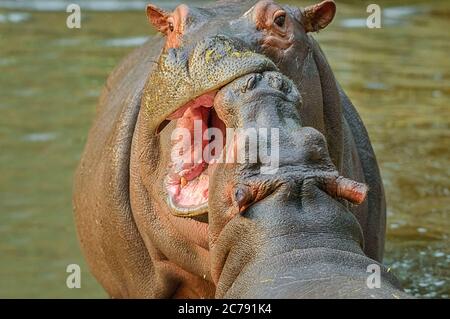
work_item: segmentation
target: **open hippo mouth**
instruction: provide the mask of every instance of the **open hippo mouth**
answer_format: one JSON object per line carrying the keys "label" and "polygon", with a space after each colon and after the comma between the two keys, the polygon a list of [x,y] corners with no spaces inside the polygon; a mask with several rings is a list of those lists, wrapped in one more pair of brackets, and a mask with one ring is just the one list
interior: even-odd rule
{"label": "open hippo mouth", "polygon": [[[220,130],[224,143],[220,146],[224,146],[226,138],[226,127],[224,123],[218,116],[214,108],[214,100],[218,90],[207,93],[189,102],[176,111],[167,118],[168,121],[176,121],[176,129],[183,129],[189,138],[185,139],[181,136],[173,135],[171,148],[171,160],[169,164],[169,169],[166,180],[166,188],[168,199],[168,204],[175,215],[179,216],[190,217],[207,214],[208,204],[208,199],[210,164],[213,159],[204,156],[205,152],[215,138],[215,136],[208,137],[206,131],[212,128]],[[210,154],[216,157],[215,151],[220,153],[220,150],[212,149]]]}
{"label": "open hippo mouth", "polygon": [[[293,104],[298,100],[293,100],[291,81],[285,81],[280,73],[271,71],[262,71],[260,72],[253,72],[237,77],[218,89],[203,94],[187,103],[168,116],[162,125],[166,125],[171,121],[175,121],[175,128],[172,132],[171,141],[171,159],[169,163],[164,185],[167,195],[169,208],[175,216],[190,217],[205,216],[208,212],[208,202],[210,177],[214,171],[216,162],[236,163],[236,160],[245,160],[235,151],[241,150],[241,143],[246,140],[245,130],[242,140],[239,134],[242,123],[238,124],[231,119],[240,111],[229,109],[229,100],[223,96],[233,96],[241,107],[246,107],[255,103],[267,103],[274,106],[276,113],[277,108],[273,101],[279,99]],[[247,146],[245,146],[245,158],[256,154],[247,154]],[[248,152],[259,151],[250,148],[248,143]],[[285,109],[286,116],[291,111]],[[258,145],[263,142],[258,140]],[[262,81],[266,84],[258,84]],[[293,113],[291,118],[295,118]],[[234,127],[236,123],[239,127]]]}
{"label": "open hippo mouth", "polygon": [[150,74],[143,98],[143,104],[146,109],[146,115],[150,130],[157,134],[170,122],[176,122],[176,129],[183,129],[191,135],[191,147],[182,147],[186,139],[171,138],[171,158],[164,184],[164,188],[168,198],[167,202],[173,215],[183,217],[191,217],[204,215],[208,213],[209,163],[203,156],[203,152],[213,139],[203,138],[206,130],[213,128],[219,129],[222,133],[222,137],[225,141],[226,125],[217,115],[214,108],[214,101],[217,93],[224,87],[238,79],[250,74],[279,70],[275,64],[265,56],[248,50],[241,43],[223,36],[216,36],[201,41],[190,51],[186,53],[181,49],[170,49],[160,57],[158,64],[158,70]]}

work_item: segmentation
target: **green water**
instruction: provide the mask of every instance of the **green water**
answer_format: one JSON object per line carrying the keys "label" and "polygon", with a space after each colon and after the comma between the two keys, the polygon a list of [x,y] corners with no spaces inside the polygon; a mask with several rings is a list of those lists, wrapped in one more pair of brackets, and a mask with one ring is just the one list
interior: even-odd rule
{"label": "green water", "polygon": [[[78,298],[107,297],[89,273],[79,250],[74,229],[71,205],[72,175],[79,159],[95,110],[96,99],[108,74],[125,54],[133,49],[133,45],[152,33],[141,11],[100,12],[82,11],[82,28],[70,30],[65,27],[66,14],[64,10],[52,12],[2,8],[0,3],[0,297]],[[377,2],[396,8],[388,10],[381,29],[360,28],[361,18],[367,17],[366,8],[362,1],[338,3],[338,14],[334,24],[317,36],[339,80],[357,107],[369,130],[380,164],[386,188],[388,203],[388,231],[385,262],[400,279],[408,292],[419,296],[448,298],[450,293],[450,218],[450,60],[450,4],[444,0],[431,2],[400,2]],[[66,265],[77,263],[82,267],[82,288],[70,290],[66,286]]]}

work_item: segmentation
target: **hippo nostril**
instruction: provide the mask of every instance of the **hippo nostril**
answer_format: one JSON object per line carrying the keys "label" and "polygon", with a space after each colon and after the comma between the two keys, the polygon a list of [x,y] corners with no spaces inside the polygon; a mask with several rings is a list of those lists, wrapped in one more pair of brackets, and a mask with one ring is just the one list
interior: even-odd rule
{"label": "hippo nostril", "polygon": [[271,87],[275,89],[280,90],[283,88],[283,80],[279,75],[275,73],[276,74],[270,74],[268,77],[268,82]]}
{"label": "hippo nostril", "polygon": [[234,201],[237,205],[239,209],[240,212],[244,211],[251,203],[253,199],[252,193],[248,186],[240,185],[238,186],[237,186],[235,191],[234,194]]}
{"label": "hippo nostril", "polygon": [[262,75],[260,74],[253,74],[242,87],[241,90],[242,93],[246,93],[248,90],[252,90],[256,87],[258,80],[259,82],[262,78]]}
{"label": "hippo nostril", "polygon": [[292,86],[289,85],[284,82],[283,83],[283,91],[288,94],[290,94],[292,91]]}

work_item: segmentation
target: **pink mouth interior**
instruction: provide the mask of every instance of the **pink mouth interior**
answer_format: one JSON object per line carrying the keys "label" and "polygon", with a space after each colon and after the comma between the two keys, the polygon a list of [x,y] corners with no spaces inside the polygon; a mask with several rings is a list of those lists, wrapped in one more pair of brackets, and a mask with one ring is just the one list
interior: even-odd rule
{"label": "pink mouth interior", "polygon": [[[210,142],[202,139],[201,145],[194,145],[194,136],[203,136],[204,132],[210,127],[220,127],[224,133],[224,125],[215,113],[213,106],[215,96],[218,92],[210,92],[199,97],[191,101],[171,115],[167,120],[176,120],[176,127],[190,130],[191,142],[190,154],[183,154],[181,150],[185,149],[183,139],[172,140],[172,153],[166,185],[167,191],[172,203],[178,208],[185,208],[189,209],[204,206],[208,201],[208,191],[209,183],[208,164],[203,157],[203,151]],[[202,125],[194,126],[195,121],[201,121]],[[190,157],[190,161],[185,160]]]}

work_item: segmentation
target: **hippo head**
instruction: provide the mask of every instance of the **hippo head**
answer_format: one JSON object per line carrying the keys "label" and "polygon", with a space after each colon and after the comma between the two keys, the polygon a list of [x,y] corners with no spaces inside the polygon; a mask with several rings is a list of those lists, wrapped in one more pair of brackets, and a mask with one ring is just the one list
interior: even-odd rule
{"label": "hippo head", "polygon": [[[319,128],[324,127],[323,123],[315,123],[322,115],[322,109],[310,102],[310,93],[304,102],[299,92],[307,90],[302,82],[305,69],[315,67],[312,54],[315,43],[308,33],[322,29],[330,23],[335,13],[335,2],[327,0],[304,9],[282,6],[270,1],[249,2],[235,6],[228,4],[199,9],[181,5],[170,14],[152,5],[147,6],[148,21],[167,37],[156,68],[149,78],[143,95],[143,104],[149,131],[156,137],[170,124],[167,134],[161,134],[162,156],[167,167],[161,167],[165,173],[155,178],[165,191],[166,202],[171,212],[176,216],[199,218],[206,215],[208,211],[209,177],[211,173],[211,162],[224,153],[221,147],[226,145],[228,129],[242,127],[260,129],[281,129],[281,140],[296,138],[286,130],[297,130],[303,125]],[[235,103],[226,110],[219,105],[223,101],[217,98],[218,92],[227,85],[238,79],[248,81],[241,86],[244,92],[266,75],[274,93],[252,93],[254,104],[266,109],[271,119],[260,117],[260,121],[243,116],[238,116],[242,101]],[[295,155],[297,145],[283,143],[284,150],[280,160],[273,152],[271,165],[295,165],[297,159]],[[288,107],[281,108],[270,100],[275,93],[291,101]],[[321,146],[302,145],[322,149],[327,148],[324,140]],[[321,95],[321,86],[318,82],[315,94]],[[260,112],[255,105],[253,112]],[[305,112],[304,103],[310,109]]]}

